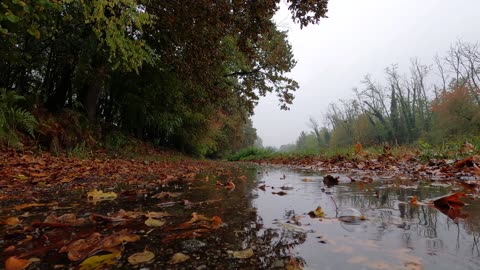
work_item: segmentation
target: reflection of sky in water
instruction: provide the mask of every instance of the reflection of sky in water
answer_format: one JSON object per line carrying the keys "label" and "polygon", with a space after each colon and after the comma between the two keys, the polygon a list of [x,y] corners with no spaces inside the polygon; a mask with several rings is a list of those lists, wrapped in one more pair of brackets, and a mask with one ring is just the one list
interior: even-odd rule
{"label": "reflection of sky in water", "polygon": [[[300,172],[285,170],[270,169],[259,181],[264,181],[267,187],[265,192],[259,189],[253,192],[257,195],[252,204],[258,209],[257,213],[263,220],[264,228],[280,228],[278,224],[274,224],[276,220],[285,223],[288,213],[306,216],[300,220],[303,229],[315,231],[307,234],[306,242],[291,248],[292,255],[303,258],[307,263],[306,269],[415,269],[420,265],[425,269],[478,269],[480,262],[478,244],[478,229],[471,231],[478,223],[480,210],[474,201],[462,210],[471,216],[457,224],[436,209],[426,206],[413,207],[407,203],[412,195],[416,195],[420,200],[448,194],[451,187],[434,187],[421,183],[415,183],[419,188],[411,188],[411,181],[393,180],[386,182],[376,181],[370,184],[352,183],[344,183],[329,189],[324,187],[321,176],[312,175],[307,172]],[[369,219],[357,225],[342,223],[335,219],[312,219],[306,214],[320,205],[328,218],[336,216],[336,204],[339,209],[352,207],[361,211]],[[280,191],[280,186],[292,184],[295,189],[286,191],[289,195],[281,196],[271,193]],[[303,178],[310,178],[313,182],[303,182]],[[286,179],[281,181],[285,173]],[[321,239],[327,243],[320,243]]]}

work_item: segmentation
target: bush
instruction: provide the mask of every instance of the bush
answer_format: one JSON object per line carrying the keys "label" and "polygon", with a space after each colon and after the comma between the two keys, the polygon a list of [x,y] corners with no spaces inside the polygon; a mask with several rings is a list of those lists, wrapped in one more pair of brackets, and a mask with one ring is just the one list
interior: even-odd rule
{"label": "bush", "polygon": [[20,147],[21,143],[16,131],[22,131],[33,137],[38,123],[34,116],[29,112],[21,108],[17,107],[18,101],[24,100],[23,96],[18,95],[13,91],[8,91],[3,88],[0,91],[0,144],[6,144],[9,146]]}
{"label": "bush", "polygon": [[260,148],[250,147],[242,150],[234,154],[227,159],[230,161],[251,160],[268,158],[271,157],[276,154],[275,150],[274,149],[266,148]]}

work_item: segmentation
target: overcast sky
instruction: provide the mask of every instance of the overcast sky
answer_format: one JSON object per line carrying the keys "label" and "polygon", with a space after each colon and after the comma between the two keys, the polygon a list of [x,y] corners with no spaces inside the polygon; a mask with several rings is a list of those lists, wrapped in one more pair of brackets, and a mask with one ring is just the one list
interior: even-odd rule
{"label": "overcast sky", "polygon": [[336,102],[340,99],[348,99],[353,97],[352,87],[360,87],[360,82],[366,74],[371,74],[374,80],[382,82],[385,68],[396,63],[401,71],[407,71],[411,58],[417,57],[425,64],[432,64],[435,54],[443,56],[452,44],[459,40],[466,42],[480,42],[480,0],[330,0],[328,18],[321,21],[319,25],[309,26],[301,30],[298,25],[293,25],[287,12],[284,8],[274,17],[281,30],[289,30],[289,40],[293,47],[295,59],[299,62],[290,76],[300,83],[300,88],[295,94],[295,100],[289,111],[281,111],[278,106],[278,101],[274,94],[261,99],[253,117],[254,125],[265,146],[278,146],[294,142],[302,130],[310,130],[307,123],[310,116],[321,121],[329,103]]}

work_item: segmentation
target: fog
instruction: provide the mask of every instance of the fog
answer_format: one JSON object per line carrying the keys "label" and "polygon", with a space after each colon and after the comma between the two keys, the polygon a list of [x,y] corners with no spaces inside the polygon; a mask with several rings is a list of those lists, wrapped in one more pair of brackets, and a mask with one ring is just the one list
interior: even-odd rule
{"label": "fog", "polygon": [[292,23],[287,9],[282,8],[274,18],[280,29],[289,31],[289,40],[293,47],[295,58],[298,62],[290,76],[299,82],[300,88],[295,94],[295,100],[289,111],[280,111],[278,104],[278,100],[274,94],[262,98],[257,106],[253,120],[258,136],[262,138],[264,146],[278,146],[294,142],[302,130],[309,130],[308,123],[309,117],[313,117],[322,122],[328,105],[341,99],[353,98],[352,88],[360,86],[360,82],[366,74],[370,74],[375,81],[382,82],[385,68],[393,64],[398,64],[400,72],[407,72],[412,57],[418,57],[423,64],[433,64],[434,55],[442,56],[456,41],[471,42],[480,41],[480,22],[479,18],[480,0],[421,0],[330,0],[328,18],[321,21],[319,25],[309,26],[303,29]]}

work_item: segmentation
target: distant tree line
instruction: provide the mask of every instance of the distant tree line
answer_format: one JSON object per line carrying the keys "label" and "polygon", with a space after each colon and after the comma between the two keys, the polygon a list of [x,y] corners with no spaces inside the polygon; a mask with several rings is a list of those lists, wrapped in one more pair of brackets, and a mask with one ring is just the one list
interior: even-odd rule
{"label": "distant tree line", "polygon": [[[38,115],[45,114],[79,113],[85,118],[80,121],[70,121],[70,125],[87,122],[102,134],[115,130],[200,155],[216,155],[251,145],[255,142],[256,133],[248,119],[260,97],[271,92],[276,93],[281,108],[286,110],[294,98],[293,93],[298,87],[297,82],[285,75],[296,65],[291,47],[287,40],[287,33],[278,29],[272,19],[280,4],[280,0],[254,1],[222,1],[202,0],[196,1],[118,0],[100,1],[53,0],[31,1],[7,0],[0,5],[0,88],[26,99],[22,106]],[[327,0],[306,1],[286,0],[293,20],[303,26],[318,22],[327,12]],[[12,123],[6,113],[0,113],[0,132]],[[44,121],[38,129],[51,129],[55,125]],[[13,106],[3,100],[4,107]],[[40,134],[49,133],[41,130]]]}
{"label": "distant tree line", "polygon": [[349,100],[342,100],[338,103],[330,104],[325,115],[325,125],[321,128],[317,120],[310,118],[311,132],[301,132],[295,145],[283,146],[284,149],[300,151],[311,151],[334,146],[343,146],[358,143],[365,145],[372,145],[386,143],[394,145],[401,144],[409,144],[420,140],[433,144],[437,144],[455,139],[478,136],[480,128],[480,44],[458,42],[451,47],[444,57],[435,57],[435,65],[424,65],[417,59],[412,59],[409,74],[400,74],[397,65],[393,65],[385,69],[385,79],[383,84],[378,83],[371,76],[366,75],[362,81],[362,86],[353,90],[356,98]]}

